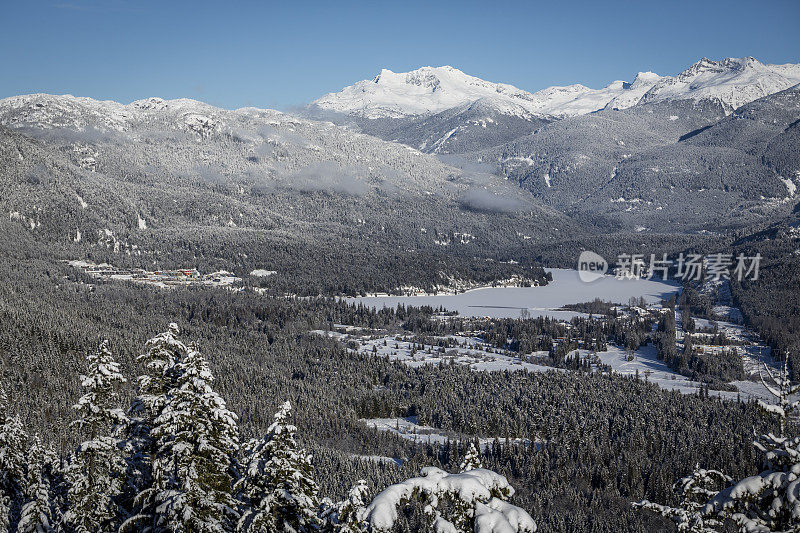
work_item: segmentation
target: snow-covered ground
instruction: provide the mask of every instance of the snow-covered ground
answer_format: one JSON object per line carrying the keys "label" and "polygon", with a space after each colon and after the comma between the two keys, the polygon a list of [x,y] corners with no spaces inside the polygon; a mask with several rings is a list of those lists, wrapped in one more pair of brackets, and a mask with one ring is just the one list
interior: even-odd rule
{"label": "snow-covered ground", "polygon": [[[743,325],[725,321],[712,321],[698,318],[694,318],[696,330],[711,328],[716,324],[718,331],[724,333],[727,338],[737,343],[746,343],[734,346],[741,356],[745,372],[749,376],[756,376],[763,367],[764,363],[773,366],[777,365],[771,356],[771,348],[765,344],[752,332]],[[730,349],[731,347],[714,346],[704,344],[704,339],[712,337],[711,333],[696,332],[692,336],[693,344],[706,350],[714,352],[724,349]]]}
{"label": "snow-covered ground", "polygon": [[[554,370],[553,368],[524,361],[511,352],[504,353],[500,350],[496,350],[485,344],[481,339],[473,337],[455,336],[447,337],[467,346],[458,346],[444,349],[428,346],[414,348],[415,342],[409,338],[405,340],[401,337],[388,335],[375,337],[363,336],[350,336],[335,332],[328,332],[328,334],[341,340],[347,339],[354,340],[360,344],[358,350],[363,353],[386,357],[394,361],[401,361],[411,367],[452,362],[469,366],[472,370],[483,371],[526,370],[536,372]],[[314,333],[326,334],[318,330]]]}
{"label": "snow-covered ground", "polygon": [[[418,424],[415,416],[405,418],[386,418],[360,419],[365,424],[379,431],[395,434],[404,439],[419,443],[435,444],[436,443],[443,444],[448,441],[473,441],[474,438],[437,428]],[[503,444],[507,441],[503,438],[478,438],[482,451],[496,440]],[[510,439],[510,444],[522,446],[529,446],[531,442],[527,439]]]}
{"label": "snow-covered ground", "polygon": [[257,277],[268,277],[277,274],[277,271],[272,270],[260,269],[255,269],[250,272],[250,276]]}
{"label": "snow-covered ground", "polygon": [[404,461],[402,459],[385,456],[373,455],[365,455],[351,454],[350,457],[356,459],[375,463],[380,464],[390,464],[398,466],[402,465]]}
{"label": "snow-covered ground", "polygon": [[[638,372],[641,379],[646,379],[667,390],[674,390],[687,394],[697,393],[700,386],[699,382],[693,381],[669,368],[664,362],[658,359],[656,348],[652,345],[643,346],[635,352],[631,361],[627,360],[628,352],[620,347],[609,345],[608,351],[596,353],[602,363],[611,367],[613,372],[623,375],[634,375]],[[771,396],[760,383],[745,381],[738,381],[733,383],[738,389],[742,399],[757,398],[771,400]],[[719,396],[730,399],[737,399],[737,393],[725,391],[709,391],[710,396]],[[589,352],[585,350],[578,350],[585,358]]]}
{"label": "snow-covered ground", "polygon": [[156,271],[146,271],[142,269],[128,269],[116,267],[106,263],[96,264],[90,261],[72,260],[68,264],[84,271],[91,276],[100,279],[119,281],[127,281],[165,288],[180,286],[194,286],[221,287],[229,288],[242,279],[226,271],[220,271],[208,274],[202,274],[195,269],[187,269]]}
{"label": "snow-covered ground", "polygon": [[657,280],[635,279],[617,279],[613,276],[606,276],[599,280],[589,283],[581,281],[576,270],[568,269],[552,269],[553,281],[544,286],[534,287],[505,287],[476,289],[453,295],[421,296],[372,296],[346,299],[351,303],[360,303],[375,308],[394,307],[398,305],[443,307],[464,316],[502,318],[519,318],[525,310],[531,317],[548,316],[560,319],[569,319],[575,316],[584,316],[580,313],[558,310],[566,305],[591,301],[596,298],[617,303],[627,303],[631,297],[642,297],[650,304],[656,304],[679,290],[677,285]]}
{"label": "snow-covered ground", "polygon": [[[316,330],[311,333],[329,336],[343,342],[354,341],[359,344],[357,350],[363,354],[389,358],[394,361],[400,361],[412,367],[452,363],[466,365],[476,371],[504,371],[525,370],[533,372],[562,371],[566,370],[528,362],[527,357],[545,357],[547,352],[532,353],[523,358],[514,353],[492,348],[479,338],[456,335],[445,337],[457,342],[457,346],[443,349],[435,346],[422,345],[414,340],[413,336],[387,335],[365,335],[356,327],[339,325],[350,333]],[[641,380],[647,379],[665,390],[675,390],[685,394],[697,394],[701,384],[674,371],[658,358],[655,347],[651,345],[644,346],[634,352],[632,360],[628,360],[628,351],[610,344],[607,351],[596,354],[601,364],[610,366],[613,372],[623,375],[636,375],[637,369]],[[760,382],[742,380],[731,383],[738,388],[742,399],[755,398],[772,399]],[[757,359],[758,346],[738,346],[749,375],[757,375],[760,364]],[[710,391],[711,395],[731,399],[737,399],[737,392],[721,391]],[[574,350],[570,355],[577,353],[586,358],[592,353],[587,349]]]}
{"label": "snow-covered ground", "polygon": [[[695,331],[692,335],[693,345],[706,351],[717,352],[731,347],[716,346],[704,343],[712,338],[713,333],[704,333],[699,330],[713,330],[715,325],[717,330],[725,335],[734,345],[741,357],[745,373],[752,379],[757,378],[764,364],[777,368],[778,364],[772,357],[771,350],[756,333],[746,327],[740,309],[733,307],[729,281],[725,280],[703,282],[700,291],[715,298],[714,305],[712,309],[715,316],[723,318],[722,320],[710,320],[696,317],[692,317],[695,325]],[[680,309],[676,309],[676,318],[677,340],[681,343],[677,349],[682,350],[682,343],[685,333],[682,329],[682,319]],[[743,381],[740,388],[750,388],[747,381]]]}

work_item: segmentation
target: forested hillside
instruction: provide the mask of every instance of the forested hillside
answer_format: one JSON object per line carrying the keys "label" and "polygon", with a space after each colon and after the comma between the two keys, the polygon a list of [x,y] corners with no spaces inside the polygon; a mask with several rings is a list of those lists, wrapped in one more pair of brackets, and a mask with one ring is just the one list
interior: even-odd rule
{"label": "forested hillside", "polygon": [[706,230],[713,221],[715,231],[736,229],[770,221],[789,212],[796,201],[797,159],[796,122],[800,116],[800,89],[792,88],[745,105],[726,117],[721,107],[708,103],[687,101],[665,102],[637,106],[623,110],[604,110],[595,114],[567,119],[550,124],[531,134],[474,156],[485,163],[496,163],[501,172],[552,205],[568,213],[596,220],[607,220],[612,227],[639,227],[643,231],[660,232],[667,226],[671,231]]}
{"label": "forested hillside", "polygon": [[[300,120],[275,112],[248,110],[233,113],[194,102],[145,101],[96,117],[98,103],[63,97],[43,96],[4,102],[0,106],[0,120],[16,129],[0,129],[4,206],[9,218],[66,259],[87,258],[142,267],[227,269],[243,275],[257,268],[279,272],[270,282],[283,291],[310,294],[390,290],[406,284],[430,289],[458,278],[483,283],[515,274],[540,280],[542,274],[523,270],[535,265],[527,260],[521,267],[510,266],[506,250],[527,239],[552,240],[577,231],[578,225],[500,178],[450,167],[430,156],[325,124]],[[205,126],[196,126],[197,112],[207,113]],[[332,277],[327,270],[333,265],[344,270]]]}

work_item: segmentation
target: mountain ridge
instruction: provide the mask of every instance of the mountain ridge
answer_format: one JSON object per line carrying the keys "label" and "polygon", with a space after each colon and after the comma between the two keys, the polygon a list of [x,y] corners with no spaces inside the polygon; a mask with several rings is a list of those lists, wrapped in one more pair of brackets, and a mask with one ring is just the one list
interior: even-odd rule
{"label": "mountain ridge", "polygon": [[492,102],[498,110],[509,116],[545,118],[555,119],[586,114],[603,109],[624,109],[631,106],[655,101],[688,99],[697,100],[709,99],[719,102],[727,112],[756,99],[788,88],[800,82],[800,64],[771,65],[762,63],[753,57],[729,58],[718,61],[702,58],[675,76],[661,76],[649,71],[638,73],[631,82],[616,80],[600,89],[593,89],[579,83],[565,86],[552,86],[532,93],[508,84],[491,82],[469,75],[454,67],[422,67],[402,74],[384,68],[375,78],[357,82],[337,92],[326,94],[310,103],[309,108],[372,119],[398,119],[431,115],[485,98]]}

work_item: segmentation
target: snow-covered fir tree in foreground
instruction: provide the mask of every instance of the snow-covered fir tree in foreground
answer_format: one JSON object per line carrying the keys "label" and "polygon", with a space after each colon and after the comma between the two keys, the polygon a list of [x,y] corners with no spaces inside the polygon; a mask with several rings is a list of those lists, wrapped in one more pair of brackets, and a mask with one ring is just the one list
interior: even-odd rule
{"label": "snow-covered fir tree in foreground", "polygon": [[317,484],[313,479],[311,456],[304,450],[298,448],[295,438],[297,428],[289,423],[291,404],[287,401],[280,408],[264,439],[251,444],[245,473],[238,486],[251,502],[251,507],[243,515],[238,528],[243,531],[265,531],[306,533],[319,529]]}
{"label": "snow-covered fir tree in foreground", "polygon": [[27,455],[27,470],[25,495],[27,500],[21,510],[21,514],[17,528],[18,533],[46,533],[54,530],[51,512],[51,504],[50,485],[44,474],[45,450],[38,437],[35,437]]}
{"label": "snow-covered fir tree in foreground", "polygon": [[146,370],[138,379],[138,393],[127,414],[119,407],[117,389],[125,380],[107,342],[87,356],[88,370],[80,379],[84,392],[74,407],[77,419],[72,423],[84,439],[73,454],[61,459],[36,437],[28,437],[18,416],[12,415],[6,393],[0,387],[0,533],[95,532],[119,531],[217,533],[242,532],[319,533],[374,533],[388,531],[397,526],[399,509],[413,503],[425,512],[429,530],[439,533],[523,533],[536,531],[536,525],[527,512],[505,501],[515,493],[504,476],[481,468],[479,451],[472,444],[457,475],[426,467],[420,476],[389,486],[369,502],[367,482],[359,480],[342,502],[319,497],[311,455],[297,444],[297,428],[291,424],[291,403],[282,404],[265,436],[240,447],[236,415],[228,409],[223,398],[212,389],[213,375],[198,348],[181,340],[178,326],[171,323],[167,331],[147,341],[145,353],[138,358]]}
{"label": "snow-covered fir tree in foreground", "polygon": [[138,356],[137,361],[144,366],[146,373],[139,376],[137,380],[139,394],[133,401],[129,411],[129,421],[126,428],[127,481],[122,506],[129,509],[130,516],[121,526],[122,531],[135,531],[139,528],[149,528],[157,521],[156,498],[153,476],[153,461],[158,451],[156,439],[151,435],[156,422],[169,401],[171,392],[177,385],[179,374],[178,364],[188,356],[189,348],[178,338],[180,331],[177,324],[170,323],[167,330],[148,340],[145,345],[146,352]]}
{"label": "snow-covered fir tree in foreground", "polygon": [[800,386],[791,384],[786,363],[788,353],[778,374],[765,365],[768,380],[762,376],[762,381],[771,394],[776,398],[777,404],[767,404],[759,399],[759,404],[766,412],[777,416],[779,425],[779,435],[770,433],[758,436],[754,443],[755,448],[763,455],[763,471],[756,475],[735,481],[719,471],[696,468],[693,474],[682,479],[675,486],[682,496],[681,503],[677,508],[646,501],[635,503],[635,507],[649,510],[670,518],[675,522],[680,532],[703,533],[722,531],[727,521],[735,523],[743,533],[800,532],[800,436],[786,436],[787,422],[790,416],[798,411],[800,401],[790,398],[800,391]]}
{"label": "snow-covered fir tree in foreground", "polygon": [[[28,436],[24,430],[20,417],[9,412],[9,405],[8,396],[0,384],[0,493],[0,525],[8,529],[16,517],[18,521],[18,513],[23,502],[24,490],[26,486],[26,452],[28,448]],[[0,527],[0,533],[6,530]]]}
{"label": "snow-covered fir tree in foreground", "polygon": [[322,508],[321,517],[324,522],[323,530],[335,533],[364,533],[368,530],[362,519],[365,512],[365,503],[368,492],[368,488],[365,480],[359,480],[350,490],[346,499],[335,504],[326,499],[322,503]]}
{"label": "snow-covered fir tree in foreground", "polygon": [[68,492],[70,507],[64,519],[73,526],[76,532],[83,533],[113,529],[120,517],[114,498],[121,493],[125,464],[121,450],[122,442],[117,433],[127,420],[125,414],[119,407],[118,386],[126,381],[122,375],[118,364],[112,357],[108,342],[104,341],[96,352],[88,355],[88,373],[80,378],[86,392],[74,407],[79,417],[72,424],[90,438],[80,444],[67,470],[67,479],[70,486]]}
{"label": "snow-covered fir tree in foreground", "polygon": [[213,379],[205,360],[197,350],[190,349],[186,359],[179,363],[180,376],[151,432],[157,444],[156,454],[153,459],[152,468],[154,498],[157,508],[157,515],[154,527],[173,531],[222,532],[231,530],[236,516],[236,504],[231,493],[233,481],[231,464],[238,445],[238,432],[235,414],[228,410],[224,401],[210,386]]}
{"label": "snow-covered fir tree in foreground", "polygon": [[10,498],[7,497],[2,489],[0,489],[0,532],[7,533],[9,530],[11,522],[10,521]]}

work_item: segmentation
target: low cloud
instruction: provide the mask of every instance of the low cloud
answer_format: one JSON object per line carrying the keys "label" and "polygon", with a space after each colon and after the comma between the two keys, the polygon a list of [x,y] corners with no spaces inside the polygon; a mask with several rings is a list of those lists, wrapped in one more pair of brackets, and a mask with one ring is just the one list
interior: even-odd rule
{"label": "low cloud", "polygon": [[461,206],[472,211],[498,213],[510,213],[517,212],[525,208],[525,204],[517,199],[505,196],[502,196],[485,189],[472,189],[463,194],[460,200]]}
{"label": "low cloud", "polygon": [[360,196],[365,195],[369,188],[365,180],[367,176],[366,170],[360,167],[352,166],[343,166],[331,161],[323,161],[303,168],[286,177],[283,184],[289,188],[305,192],[325,192],[331,194],[341,194],[349,196]]}
{"label": "low cloud", "polygon": [[209,184],[217,186],[223,186],[227,185],[229,180],[223,173],[221,168],[212,166],[198,165],[192,169],[192,175]]}
{"label": "low cloud", "polygon": [[251,129],[237,126],[235,126],[229,129],[229,134],[233,140],[237,142],[250,143],[254,143],[260,140],[261,136],[255,131]]}
{"label": "low cloud", "polygon": [[497,170],[496,165],[482,162],[472,161],[461,155],[439,154],[435,156],[443,163],[459,169],[468,174],[484,173],[485,174],[494,174]]}

